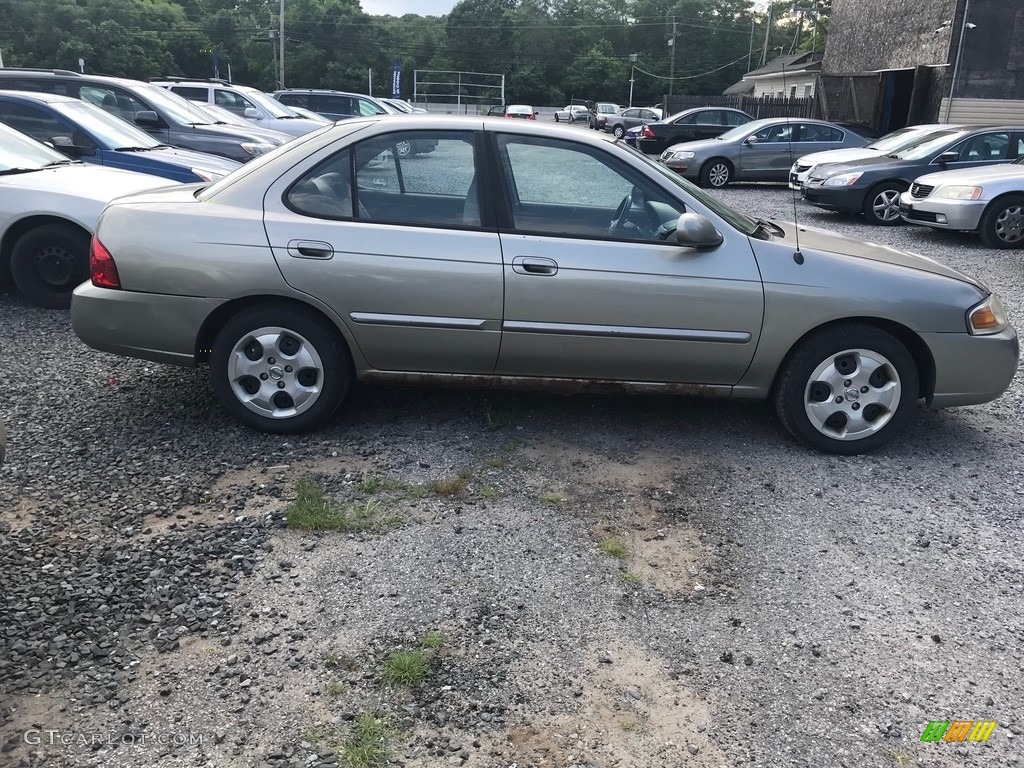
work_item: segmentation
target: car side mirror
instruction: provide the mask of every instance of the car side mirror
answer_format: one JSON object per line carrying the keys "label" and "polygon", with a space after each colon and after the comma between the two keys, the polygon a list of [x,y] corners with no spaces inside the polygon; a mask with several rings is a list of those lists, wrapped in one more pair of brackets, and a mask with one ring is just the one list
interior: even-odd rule
{"label": "car side mirror", "polygon": [[745,139],[743,143],[749,145],[755,145],[758,141],[757,136],[751,135]]}
{"label": "car side mirror", "polygon": [[700,214],[687,212],[680,215],[676,227],[676,239],[679,246],[701,249],[716,248],[724,242],[724,238],[711,221]]}
{"label": "car side mirror", "polygon": [[155,111],[147,110],[143,110],[135,113],[134,122],[139,126],[160,128],[160,119]]}
{"label": "car side mirror", "polygon": [[244,111],[244,117],[248,119],[258,119],[259,115],[258,111],[252,107],[247,107]]}
{"label": "car side mirror", "polygon": [[949,151],[941,154],[936,158],[936,162],[940,164],[944,164],[952,162],[955,162],[959,160],[959,155],[957,152]]}

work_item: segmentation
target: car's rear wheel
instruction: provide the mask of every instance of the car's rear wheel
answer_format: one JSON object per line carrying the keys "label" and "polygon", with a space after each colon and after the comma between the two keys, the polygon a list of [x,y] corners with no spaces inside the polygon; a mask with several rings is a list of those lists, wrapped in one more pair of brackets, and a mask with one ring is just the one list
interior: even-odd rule
{"label": "car's rear wheel", "polygon": [[612,132],[615,138],[620,139],[625,135],[625,128],[621,125],[617,125],[613,128]]}
{"label": "car's rear wheel", "polygon": [[[556,113],[554,117],[556,123],[561,121],[560,120],[559,115]],[[570,119],[571,121],[571,118]]]}
{"label": "car's rear wheel", "polygon": [[700,180],[701,186],[707,187],[718,188],[724,187],[731,181],[733,169],[729,161],[722,158],[713,158],[705,163],[702,167],[700,173]]}
{"label": "car's rear wheel", "polygon": [[890,226],[902,223],[899,208],[899,200],[904,188],[893,182],[884,182],[877,185],[870,190],[865,198],[863,209],[865,217],[869,223],[884,226]]}
{"label": "car's rear wheel", "polygon": [[1014,249],[1024,247],[1024,195],[1008,195],[995,201],[989,205],[982,218],[979,227],[979,234],[983,243],[989,247],[999,249]]}
{"label": "car's rear wheel", "polygon": [[413,147],[411,141],[398,141],[395,146],[395,151],[399,157],[407,157],[413,154]]}
{"label": "car's rear wheel", "polygon": [[216,336],[210,358],[210,365],[213,388],[226,409],[241,422],[257,430],[273,433],[305,432],[321,426],[333,415],[349,390],[353,376],[352,363],[343,339],[329,323],[311,309],[293,305],[276,303],[249,307],[228,320]]}
{"label": "car's rear wheel", "polygon": [[12,279],[24,296],[33,304],[47,308],[69,308],[74,288],[88,277],[88,265],[90,236],[83,230],[68,225],[56,224],[46,224],[28,231],[19,238],[12,249],[10,266]]}
{"label": "car's rear wheel", "polygon": [[914,360],[907,348],[894,336],[873,326],[850,324],[825,328],[802,341],[784,363],[774,391],[774,405],[783,424],[794,437],[819,451],[850,455],[874,450],[890,440],[906,426],[919,395],[919,374]]}

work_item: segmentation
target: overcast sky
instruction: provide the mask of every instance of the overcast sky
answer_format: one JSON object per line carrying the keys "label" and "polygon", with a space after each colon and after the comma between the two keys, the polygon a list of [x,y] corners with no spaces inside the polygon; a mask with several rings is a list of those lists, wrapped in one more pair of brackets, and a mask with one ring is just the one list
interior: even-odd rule
{"label": "overcast sky", "polygon": [[361,0],[362,9],[367,13],[374,15],[389,15],[400,16],[407,13],[414,13],[422,15],[444,15],[451,11],[458,0]]}

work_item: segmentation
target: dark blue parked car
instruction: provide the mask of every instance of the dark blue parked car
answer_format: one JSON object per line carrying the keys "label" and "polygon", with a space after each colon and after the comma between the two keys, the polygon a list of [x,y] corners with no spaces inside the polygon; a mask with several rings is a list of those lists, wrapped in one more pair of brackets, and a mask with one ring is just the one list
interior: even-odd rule
{"label": "dark blue parked car", "polygon": [[25,134],[50,145],[70,157],[86,162],[148,174],[183,182],[216,181],[242,164],[227,158],[163,145],[146,132],[92,104],[78,99],[53,94],[18,91],[0,91],[0,121]]}

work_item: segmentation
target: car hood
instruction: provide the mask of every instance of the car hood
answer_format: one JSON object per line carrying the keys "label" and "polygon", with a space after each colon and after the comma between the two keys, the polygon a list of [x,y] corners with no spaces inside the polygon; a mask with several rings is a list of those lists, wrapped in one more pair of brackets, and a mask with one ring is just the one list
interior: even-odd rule
{"label": "car hood", "polygon": [[967,168],[930,173],[917,178],[914,182],[930,186],[937,186],[947,184],[979,184],[989,181],[1018,178],[1024,180],[1024,165],[1010,163],[1006,164],[983,167]]}
{"label": "car hood", "polygon": [[817,178],[827,178],[845,173],[857,172],[868,173],[876,171],[899,174],[903,170],[917,168],[926,164],[927,160],[902,160],[887,156],[880,156],[876,153],[871,156],[859,159],[853,159],[837,163],[830,163],[813,174]]}
{"label": "car hood", "polygon": [[57,166],[28,173],[0,177],[0,188],[10,191],[38,192],[95,201],[106,202],[116,197],[144,190],[170,186],[179,186],[177,182],[153,176],[95,165],[84,164],[80,165]]}
{"label": "car hood", "polygon": [[227,158],[202,152],[172,147],[162,147],[143,152],[126,152],[122,154],[132,155],[142,161],[148,161],[188,168],[196,168],[224,175],[241,166],[238,162]]}
{"label": "car hood", "polygon": [[878,159],[879,151],[863,147],[823,151],[800,156],[797,161],[802,165],[816,165],[830,163],[842,163],[871,158]]}
{"label": "car hood", "polygon": [[[880,244],[837,234],[833,232],[800,225],[799,230],[799,243],[801,250],[815,250],[852,258],[874,261],[930,273],[967,283],[988,294],[988,289],[977,280],[932,258]],[[775,242],[784,242],[796,248],[796,226],[791,222],[771,220],[784,230],[783,237],[774,237]]]}
{"label": "car hood", "polygon": [[682,142],[671,145],[668,149],[670,151],[692,151],[696,152],[707,151],[715,151],[725,146],[731,146],[718,139],[704,139],[686,142]]}
{"label": "car hood", "polygon": [[197,124],[196,129],[244,142],[252,142],[261,141],[276,147],[291,140],[293,136],[279,131],[264,129],[254,124],[250,127],[235,126],[227,123],[218,123],[214,124],[206,123]]}
{"label": "car hood", "polygon": [[290,137],[300,136],[323,127],[330,124],[330,122],[322,122],[304,118],[281,118],[268,121],[268,126],[274,131],[286,134]]}

